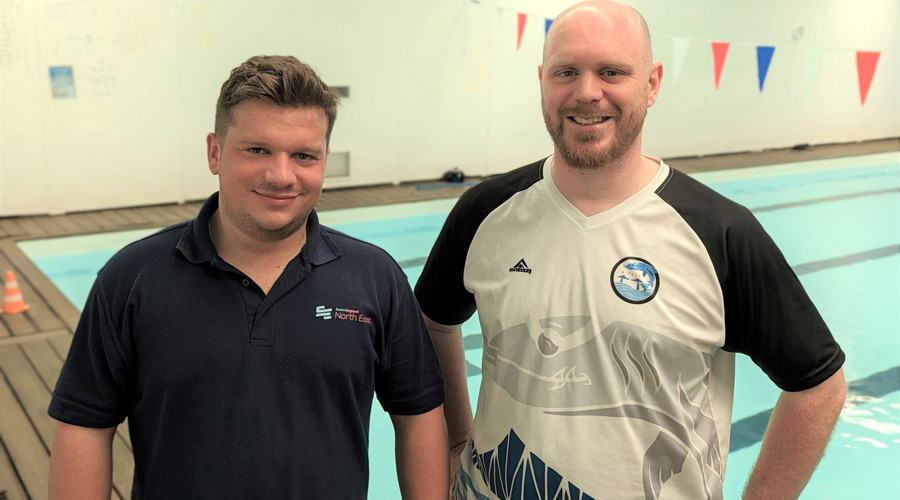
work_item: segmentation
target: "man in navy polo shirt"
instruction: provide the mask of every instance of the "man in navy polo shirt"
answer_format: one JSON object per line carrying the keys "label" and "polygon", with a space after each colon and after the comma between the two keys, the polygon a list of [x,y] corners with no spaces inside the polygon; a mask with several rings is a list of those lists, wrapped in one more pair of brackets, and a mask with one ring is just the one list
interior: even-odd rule
{"label": "man in navy polo shirt", "polygon": [[234,69],[222,87],[217,106],[215,132],[207,137],[209,169],[219,177],[219,192],[209,198],[195,219],[173,226],[125,247],[101,270],[88,299],[48,411],[58,422],[50,466],[50,498],[109,498],[111,490],[111,445],[116,426],[127,417],[136,466],[131,498],[365,498],[368,480],[368,430],[373,394],[393,419],[400,489],[407,498],[445,498],[448,480],[447,440],[443,420],[443,383],[435,354],[406,277],[391,257],[379,248],[319,225],[314,207],[320,196],[338,98],[309,67],[292,57],[259,56]]}

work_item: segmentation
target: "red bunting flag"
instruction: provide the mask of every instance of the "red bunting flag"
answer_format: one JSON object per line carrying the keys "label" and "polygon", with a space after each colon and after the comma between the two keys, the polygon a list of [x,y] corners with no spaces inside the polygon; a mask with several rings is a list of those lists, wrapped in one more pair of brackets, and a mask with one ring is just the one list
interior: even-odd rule
{"label": "red bunting flag", "polygon": [[880,52],[873,52],[857,51],[856,56],[858,75],[860,97],[862,106],[864,106],[869,89],[873,79],[876,66],[880,56]]}
{"label": "red bunting flag", "polygon": [[518,13],[518,23],[517,46],[517,50],[519,50],[521,43],[524,30],[527,18],[527,14],[523,13]]}
{"label": "red bunting flag", "polygon": [[712,42],[712,49],[714,57],[715,88],[718,89],[721,75],[730,43],[726,42]]}

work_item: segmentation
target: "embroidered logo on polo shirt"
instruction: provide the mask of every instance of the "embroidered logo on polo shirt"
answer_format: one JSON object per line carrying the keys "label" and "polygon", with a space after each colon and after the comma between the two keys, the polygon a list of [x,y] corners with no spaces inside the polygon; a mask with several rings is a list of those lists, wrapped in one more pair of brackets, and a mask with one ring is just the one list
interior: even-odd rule
{"label": "embroidered logo on polo shirt", "polygon": [[509,272],[519,272],[528,274],[532,274],[532,269],[529,268],[525,262],[524,259],[520,259],[513,267],[509,268]]}
{"label": "embroidered logo on polo shirt", "polygon": [[327,308],[321,305],[316,307],[316,317],[326,320],[334,319],[339,320],[371,324],[373,319],[361,313],[359,309],[340,307]]}
{"label": "embroidered logo on polo shirt", "polygon": [[660,284],[660,279],[657,269],[646,260],[636,257],[626,257],[621,260],[613,267],[610,277],[610,283],[614,292],[622,299],[629,303],[640,304],[648,302],[657,294]]}
{"label": "embroidered logo on polo shirt", "polygon": [[333,308],[326,308],[320,305],[316,307],[316,317],[321,318],[325,320],[329,320],[332,319],[332,314]]}

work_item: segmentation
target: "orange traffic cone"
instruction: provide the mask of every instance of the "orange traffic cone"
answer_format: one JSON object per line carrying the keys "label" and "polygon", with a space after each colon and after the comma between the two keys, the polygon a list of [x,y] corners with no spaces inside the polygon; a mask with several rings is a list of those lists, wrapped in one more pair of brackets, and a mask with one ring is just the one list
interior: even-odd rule
{"label": "orange traffic cone", "polygon": [[24,312],[29,309],[29,306],[24,303],[19,287],[11,270],[6,271],[6,277],[4,291],[3,307],[2,312],[5,314],[12,314]]}

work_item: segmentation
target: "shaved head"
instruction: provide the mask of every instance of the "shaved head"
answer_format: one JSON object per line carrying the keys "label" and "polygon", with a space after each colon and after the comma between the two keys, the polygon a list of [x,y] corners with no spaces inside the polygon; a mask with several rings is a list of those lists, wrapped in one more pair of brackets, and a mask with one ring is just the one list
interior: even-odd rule
{"label": "shaved head", "polygon": [[542,110],[547,128],[555,145],[555,151],[568,167],[583,170],[595,170],[601,168],[614,168],[623,164],[641,165],[641,133],[647,109],[656,101],[662,74],[662,63],[653,63],[649,31],[643,17],[632,8],[611,0],[590,0],[573,5],[559,15],[548,30],[538,74],[541,84]]}
{"label": "shaved head", "polygon": [[626,5],[610,0],[589,0],[572,5],[554,19],[547,34],[543,52],[543,63],[547,63],[547,57],[556,42],[557,33],[566,28],[570,21],[585,21],[593,23],[600,29],[621,29],[623,22],[625,27],[637,31],[642,44],[641,50],[643,62],[649,67],[652,63],[652,50],[648,25],[642,15],[634,9]]}

